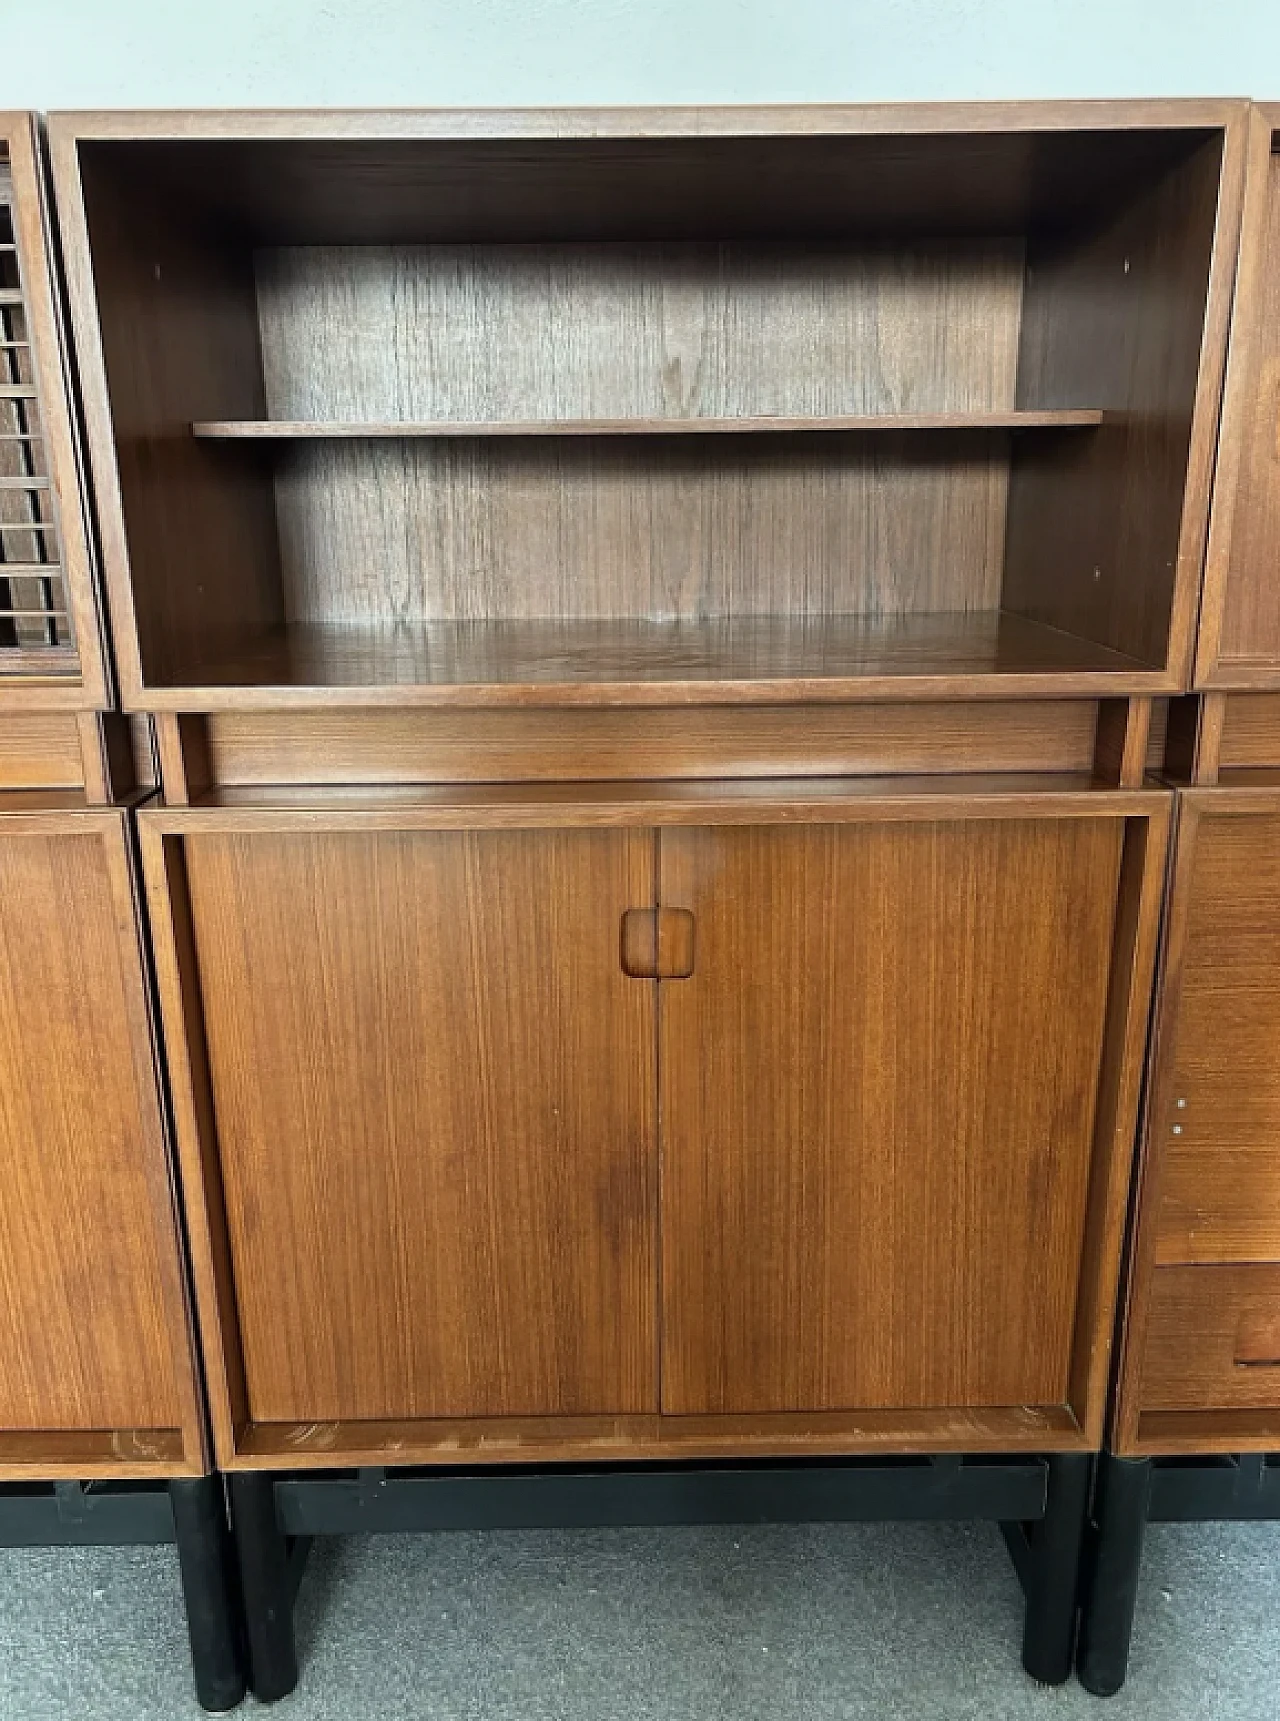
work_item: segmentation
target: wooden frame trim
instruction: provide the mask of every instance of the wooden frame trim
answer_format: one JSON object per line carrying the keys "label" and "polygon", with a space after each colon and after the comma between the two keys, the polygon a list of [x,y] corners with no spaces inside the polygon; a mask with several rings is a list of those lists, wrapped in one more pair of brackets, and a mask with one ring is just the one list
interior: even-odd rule
{"label": "wooden frame trim", "polygon": [[1270,163],[1275,132],[1280,129],[1280,104],[1254,106],[1249,115],[1246,144],[1246,172],[1239,237],[1239,248],[1217,450],[1212,509],[1210,517],[1193,685],[1197,688],[1265,689],[1280,686],[1280,665],[1224,668],[1220,650],[1241,466],[1254,381],[1269,209]]}
{"label": "wooden frame trim", "polygon": [[1149,815],[1168,802],[1168,792],[1160,789],[1115,789],[1084,779],[1010,773],[977,776],[841,779],[772,779],[708,782],[467,785],[407,790],[312,790],[222,791],[196,806],[148,810],[142,823],[169,836],[196,830],[223,832],[323,828],[332,830],[505,828],[510,829],[772,823],[834,823],[962,817],[977,818],[1079,817]]}
{"label": "wooden frame trim", "polygon": [[1093,1448],[1100,1447],[1104,1433],[1129,1194],[1137,1155],[1137,1132],[1165,877],[1173,815],[1172,798],[1168,797],[1146,820],[1132,820],[1127,828],[1119,884],[1111,973],[1095,1121],[1094,1152],[1077,1303],[1077,1323],[1071,1372],[1070,1401]]}
{"label": "wooden frame trim", "polygon": [[53,231],[42,162],[37,116],[28,112],[0,113],[0,131],[7,146],[14,191],[13,213],[20,249],[29,338],[51,484],[51,493],[61,541],[63,580],[73,628],[79,667],[77,674],[0,677],[0,709],[57,710],[102,709],[111,703],[112,691],[97,595],[94,558],[70,401],[69,354],[64,337],[60,296],[52,262]]}
{"label": "wooden frame trim", "polygon": [[[482,802],[469,811],[390,806],[372,814],[267,808],[229,813],[192,807],[144,810],[138,821],[169,1061],[178,1156],[188,1200],[188,1225],[217,1461],[223,1469],[260,1469],[272,1458],[300,1467],[350,1463],[458,1461],[460,1453],[481,1461],[594,1457],[711,1456],[746,1447],[757,1453],[857,1451],[904,1444],[930,1450],[1089,1450],[1101,1442],[1130,1172],[1172,798],[1168,791],[892,797],[877,792],[839,806],[799,805],[784,813],[775,800],[750,805],[752,820],[769,822],[1008,817],[1115,817],[1128,822],[1117,895],[1116,929],[1097,1091],[1089,1202],[1084,1228],[1068,1405],[971,1411],[945,1408],[916,1413],[853,1412],[754,1418],[645,1417],[506,1419],[478,1422],[255,1426],[250,1419],[216,1137],[216,1127],[182,839],[202,833],[511,828]],[[651,794],[622,809],[605,802],[601,822],[661,826],[665,805]],[[524,811],[525,825],[566,827],[572,800]],[[685,824],[714,822],[714,802],[683,807]]]}

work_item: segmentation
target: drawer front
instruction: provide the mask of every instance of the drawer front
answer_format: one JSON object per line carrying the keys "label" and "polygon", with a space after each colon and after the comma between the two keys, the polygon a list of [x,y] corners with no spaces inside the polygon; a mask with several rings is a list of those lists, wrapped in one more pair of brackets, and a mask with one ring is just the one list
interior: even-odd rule
{"label": "drawer front", "polygon": [[1143,1410],[1280,1409],[1280,1266],[1253,1264],[1159,1268],[1154,1274],[1146,1344],[1142,1398]]}

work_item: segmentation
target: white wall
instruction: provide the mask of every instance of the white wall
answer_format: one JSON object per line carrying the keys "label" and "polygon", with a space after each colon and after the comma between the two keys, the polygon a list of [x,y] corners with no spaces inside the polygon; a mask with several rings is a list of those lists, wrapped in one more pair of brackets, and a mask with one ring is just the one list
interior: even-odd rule
{"label": "white wall", "polygon": [[947,99],[1162,94],[1252,95],[1280,99],[1280,0],[0,0],[0,106],[51,110],[75,106],[444,105]]}

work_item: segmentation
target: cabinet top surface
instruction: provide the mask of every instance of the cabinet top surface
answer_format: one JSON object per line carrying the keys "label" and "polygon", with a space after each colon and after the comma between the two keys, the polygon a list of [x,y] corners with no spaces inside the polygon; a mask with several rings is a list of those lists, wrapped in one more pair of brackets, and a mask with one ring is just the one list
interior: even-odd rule
{"label": "cabinet top surface", "polygon": [[777,134],[869,134],[1133,129],[1224,126],[1242,117],[1248,105],[1244,98],[1157,98],[1153,99],[894,104],[821,104],[718,106],[378,109],[85,110],[52,114],[49,123],[54,136],[89,139],[278,138],[328,139],[607,138],[754,136]]}

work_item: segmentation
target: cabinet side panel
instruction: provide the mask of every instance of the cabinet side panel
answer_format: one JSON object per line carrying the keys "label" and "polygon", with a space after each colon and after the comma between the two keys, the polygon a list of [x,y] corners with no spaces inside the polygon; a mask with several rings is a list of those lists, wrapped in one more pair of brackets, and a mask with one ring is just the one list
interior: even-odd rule
{"label": "cabinet side panel", "polygon": [[187,863],[251,1419],[255,1422],[636,1412],[655,1410],[656,1184],[653,984],[622,975],[619,944],[623,911],[653,902],[653,837],[643,832],[283,832],[266,829],[246,835],[189,835]]}
{"label": "cabinet side panel", "polygon": [[1039,239],[1029,246],[1017,399],[1025,408],[1089,404],[1107,409],[1108,422],[1091,438],[1047,437],[1017,443],[1011,468],[1004,601],[1009,609],[1129,654],[1152,666],[1180,668],[1193,621],[1207,518],[1207,464],[1211,459],[1225,334],[1209,316],[1211,281],[1219,301],[1229,292],[1235,245],[1234,204],[1227,198],[1219,221],[1219,191],[1225,180],[1221,138],[1208,142],[1096,233]]}
{"label": "cabinet side panel", "polygon": [[1231,525],[1230,562],[1226,580],[1220,650],[1224,670],[1233,659],[1280,665],[1280,154],[1270,153],[1266,159],[1267,202],[1261,267],[1250,278],[1255,296],[1237,314],[1249,319],[1251,374],[1247,380],[1249,398],[1241,413],[1238,454],[1239,474]]}
{"label": "cabinet side panel", "polygon": [[1123,825],[1119,820],[1022,821],[663,832],[661,899],[696,914],[696,973],[660,989],[663,1150],[664,1410],[674,1413],[1059,1404],[1066,1401]]}
{"label": "cabinet side panel", "polygon": [[139,1070],[147,1061],[131,1043],[132,1007],[123,965],[136,931],[118,922],[103,834],[10,836],[0,830],[0,1153],[4,1185],[0,1208],[0,1427],[12,1430],[174,1429],[188,1421],[187,1399],[177,1383],[153,1193],[143,1156],[157,1140],[156,1099],[141,1089]]}

